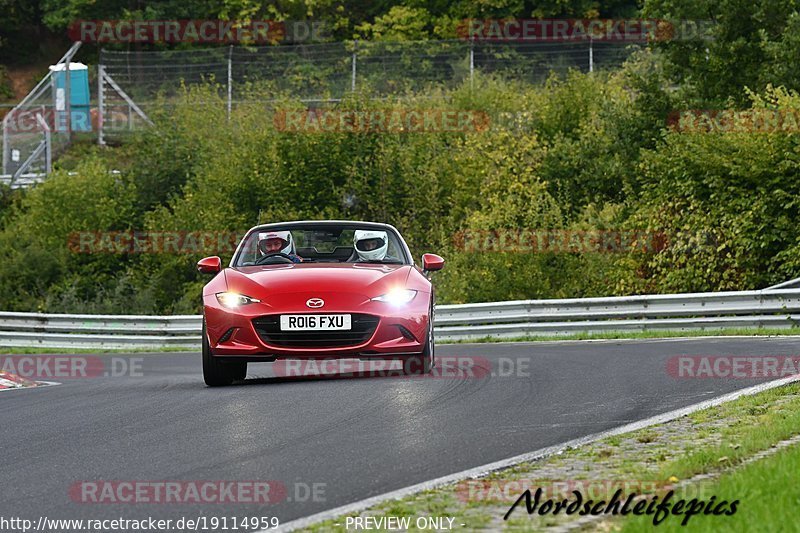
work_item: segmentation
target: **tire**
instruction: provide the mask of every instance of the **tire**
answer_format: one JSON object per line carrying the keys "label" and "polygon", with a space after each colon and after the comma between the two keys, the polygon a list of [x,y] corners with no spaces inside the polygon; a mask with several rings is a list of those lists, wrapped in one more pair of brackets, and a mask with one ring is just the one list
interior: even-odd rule
{"label": "tire", "polygon": [[429,324],[424,351],[419,355],[411,356],[404,361],[404,373],[407,375],[421,375],[430,374],[435,364],[435,358],[434,353],[435,347],[433,327],[433,307],[431,306],[429,317]]}
{"label": "tire", "polygon": [[202,363],[204,380],[207,386],[212,387],[226,386],[230,385],[235,381],[243,380],[246,376],[247,366],[247,362],[239,362],[225,361],[213,356],[206,333],[205,321],[204,320],[202,334]]}

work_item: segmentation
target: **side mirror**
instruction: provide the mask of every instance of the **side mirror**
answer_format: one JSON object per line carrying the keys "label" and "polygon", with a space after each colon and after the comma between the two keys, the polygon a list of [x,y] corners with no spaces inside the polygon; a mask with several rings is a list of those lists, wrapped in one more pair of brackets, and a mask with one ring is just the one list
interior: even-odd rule
{"label": "side mirror", "polygon": [[221,261],[220,257],[216,256],[212,256],[200,260],[197,264],[197,270],[202,273],[209,274],[215,274],[221,272]]}
{"label": "side mirror", "polygon": [[423,271],[424,273],[436,271],[441,270],[444,266],[445,260],[441,257],[435,254],[425,253],[422,257]]}

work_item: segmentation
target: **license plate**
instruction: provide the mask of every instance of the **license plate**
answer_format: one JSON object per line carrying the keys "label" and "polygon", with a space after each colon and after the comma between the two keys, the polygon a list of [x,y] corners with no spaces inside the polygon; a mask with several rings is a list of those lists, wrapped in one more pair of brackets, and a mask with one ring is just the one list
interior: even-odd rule
{"label": "license plate", "polygon": [[347,314],[339,314],[335,315],[323,314],[304,314],[302,315],[281,315],[280,320],[280,327],[281,331],[319,331],[342,330],[351,330],[351,315]]}

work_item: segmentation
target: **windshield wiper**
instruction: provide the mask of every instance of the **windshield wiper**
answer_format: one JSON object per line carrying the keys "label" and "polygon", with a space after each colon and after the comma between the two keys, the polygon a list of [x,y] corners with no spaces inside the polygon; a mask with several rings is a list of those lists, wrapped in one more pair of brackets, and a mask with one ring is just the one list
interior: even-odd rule
{"label": "windshield wiper", "polygon": [[355,263],[359,263],[363,264],[365,263],[372,264],[403,264],[402,260],[396,259],[376,259],[372,260],[358,261]]}

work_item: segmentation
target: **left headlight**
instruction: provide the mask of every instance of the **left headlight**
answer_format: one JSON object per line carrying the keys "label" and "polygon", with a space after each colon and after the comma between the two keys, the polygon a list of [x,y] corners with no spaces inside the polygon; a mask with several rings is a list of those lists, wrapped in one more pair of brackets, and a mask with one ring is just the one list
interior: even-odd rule
{"label": "left headlight", "polygon": [[260,300],[236,293],[231,292],[216,293],[217,300],[223,307],[230,308],[235,308],[252,303],[258,303]]}
{"label": "left headlight", "polygon": [[371,299],[373,301],[378,301],[388,303],[394,305],[400,305],[410,303],[415,297],[418,291],[407,289],[395,289],[385,294]]}

